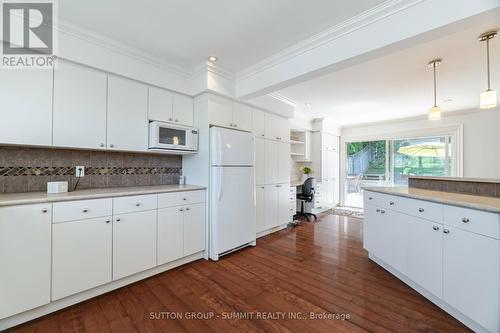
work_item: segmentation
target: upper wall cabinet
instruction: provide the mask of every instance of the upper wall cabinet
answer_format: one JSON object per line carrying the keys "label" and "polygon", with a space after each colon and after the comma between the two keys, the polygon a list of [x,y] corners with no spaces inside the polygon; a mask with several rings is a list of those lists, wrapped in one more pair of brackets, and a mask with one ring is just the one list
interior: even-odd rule
{"label": "upper wall cabinet", "polygon": [[0,128],[0,143],[7,144],[44,145],[48,146],[52,144],[52,88],[53,70],[3,70],[1,75],[0,86],[0,99],[2,102]]}
{"label": "upper wall cabinet", "polygon": [[[54,73],[54,101],[53,124],[53,146],[98,149],[104,149],[106,145],[106,90],[107,74],[82,66],[62,61],[59,61]],[[40,126],[51,127],[45,122],[40,122]]]}
{"label": "upper wall cabinet", "polygon": [[248,131],[252,131],[252,118],[253,108],[247,105],[238,103],[233,103],[233,127],[243,130]]}
{"label": "upper wall cabinet", "polygon": [[266,129],[265,123],[266,123],[265,119],[266,113],[260,110],[255,109],[253,112],[253,132],[255,136],[256,137],[265,138],[266,136],[265,132],[266,133],[265,129]]}
{"label": "upper wall cabinet", "polygon": [[208,104],[209,116],[209,123],[213,125],[238,129],[248,131],[252,131],[252,108],[246,105],[238,103],[234,103],[230,100],[216,95],[210,95]]}
{"label": "upper wall cabinet", "polygon": [[149,99],[148,116],[149,120],[153,120],[189,126],[193,126],[193,99],[189,97],[171,92],[163,89],[153,87],[149,87]]}
{"label": "upper wall cabinet", "polygon": [[148,129],[147,106],[148,101],[147,96],[147,86],[137,82],[119,77],[109,76],[108,81],[108,113],[107,126],[108,148],[120,150],[133,151],[146,151],[148,148]]}
{"label": "upper wall cabinet", "polygon": [[270,113],[265,113],[264,121],[265,123],[265,137],[269,139],[281,141],[289,141],[290,133],[290,127],[289,120]]}

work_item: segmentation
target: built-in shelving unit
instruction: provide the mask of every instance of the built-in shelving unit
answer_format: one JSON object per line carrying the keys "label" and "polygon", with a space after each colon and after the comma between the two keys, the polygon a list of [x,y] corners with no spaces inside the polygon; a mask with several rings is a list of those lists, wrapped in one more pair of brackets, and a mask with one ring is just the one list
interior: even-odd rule
{"label": "built-in shelving unit", "polygon": [[290,133],[290,137],[291,151],[290,156],[297,162],[311,162],[311,132],[304,130],[292,129]]}

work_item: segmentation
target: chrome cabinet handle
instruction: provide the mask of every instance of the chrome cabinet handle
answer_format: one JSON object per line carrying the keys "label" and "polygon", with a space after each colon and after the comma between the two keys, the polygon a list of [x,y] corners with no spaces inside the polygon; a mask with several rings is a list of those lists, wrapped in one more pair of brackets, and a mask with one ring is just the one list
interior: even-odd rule
{"label": "chrome cabinet handle", "polygon": [[184,197],[183,200],[184,201],[186,201],[188,199]]}
{"label": "chrome cabinet handle", "polygon": [[385,214],[386,211],[385,210],[381,210],[381,213],[384,214]]}
{"label": "chrome cabinet handle", "polygon": [[42,208],[42,213],[47,213],[48,211],[48,209],[44,208],[43,210]]}
{"label": "chrome cabinet handle", "polygon": [[262,137],[266,136],[264,135],[266,134],[261,134]]}
{"label": "chrome cabinet handle", "polygon": [[376,209],[376,212],[380,212],[381,210],[380,209]]}
{"label": "chrome cabinet handle", "polygon": [[390,205],[393,206],[394,204],[393,200],[392,202],[391,200]]}
{"label": "chrome cabinet handle", "polygon": [[100,147],[105,147],[105,145],[106,144],[102,143],[101,142]]}
{"label": "chrome cabinet handle", "polygon": [[437,231],[437,230],[441,229],[437,226],[433,226],[433,230]]}
{"label": "chrome cabinet handle", "polygon": [[141,205],[138,201],[135,205],[137,207],[139,207]]}
{"label": "chrome cabinet handle", "polygon": [[176,122],[178,122],[178,119],[173,120]]}
{"label": "chrome cabinet handle", "polygon": [[450,230],[448,229],[443,229],[443,233],[448,234],[450,233]]}
{"label": "chrome cabinet handle", "polygon": [[172,121],[173,121],[173,118],[170,118],[167,120]]}
{"label": "chrome cabinet handle", "polygon": [[370,197],[367,199],[371,200],[374,198]]}
{"label": "chrome cabinet handle", "polygon": [[418,211],[422,213],[422,212],[426,211],[422,208],[419,208]]}
{"label": "chrome cabinet handle", "polygon": [[178,210],[182,212],[185,210],[182,208],[180,209]]}
{"label": "chrome cabinet handle", "polygon": [[114,147],[114,144],[110,144],[109,147],[112,148]]}
{"label": "chrome cabinet handle", "polygon": [[122,220],[120,218],[116,218],[116,221],[119,222]]}
{"label": "chrome cabinet handle", "polygon": [[187,211],[189,211],[191,209],[187,207],[186,210]]}
{"label": "chrome cabinet handle", "polygon": [[237,128],[237,124],[234,124],[234,127]]}
{"label": "chrome cabinet handle", "polygon": [[468,218],[462,218],[462,222],[465,223],[469,223],[470,221],[470,219]]}
{"label": "chrome cabinet handle", "polygon": [[108,218],[106,221],[105,219],[105,223],[109,224],[111,222]]}
{"label": "chrome cabinet handle", "polygon": [[86,208],[82,209],[83,214],[84,213],[87,213],[89,211],[87,210],[89,209]]}

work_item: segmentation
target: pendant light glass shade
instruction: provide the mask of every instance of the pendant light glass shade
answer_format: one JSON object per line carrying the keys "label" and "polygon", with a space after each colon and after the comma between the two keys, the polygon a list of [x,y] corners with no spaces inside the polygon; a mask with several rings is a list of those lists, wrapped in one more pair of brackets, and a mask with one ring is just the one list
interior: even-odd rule
{"label": "pendant light glass shade", "polygon": [[497,35],[497,31],[489,31],[479,36],[478,40],[482,42],[486,41],[487,57],[487,90],[480,94],[480,109],[487,109],[495,107],[498,105],[497,95],[496,91],[491,89],[490,84],[490,58],[489,54],[490,48],[489,47],[490,39],[492,39]]}
{"label": "pendant light glass shade", "polygon": [[437,59],[433,60],[428,63],[428,67],[432,69],[433,71],[433,80],[434,86],[433,84],[434,92],[434,106],[429,109],[428,119],[432,121],[439,120],[441,119],[441,109],[437,104],[437,93],[436,72],[436,67],[440,65],[442,61],[441,59]]}
{"label": "pendant light glass shade", "polygon": [[441,118],[441,110],[439,106],[432,106],[434,107],[430,108],[428,118],[430,120],[440,120]]}
{"label": "pendant light glass shade", "polygon": [[480,94],[480,108],[483,109],[487,109],[496,107],[498,102],[497,101],[497,92],[494,90],[488,90]]}

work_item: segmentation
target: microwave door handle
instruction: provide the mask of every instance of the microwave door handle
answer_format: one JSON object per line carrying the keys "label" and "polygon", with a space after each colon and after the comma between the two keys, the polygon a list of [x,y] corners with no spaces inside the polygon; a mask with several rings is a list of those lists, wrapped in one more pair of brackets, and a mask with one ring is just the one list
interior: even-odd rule
{"label": "microwave door handle", "polygon": [[219,185],[218,192],[218,201],[221,201],[221,199],[223,192],[223,176],[222,171],[223,173],[222,167],[218,167],[218,174],[219,182],[218,180]]}

